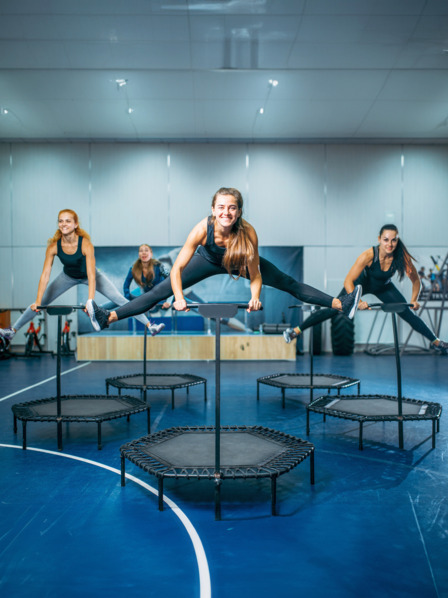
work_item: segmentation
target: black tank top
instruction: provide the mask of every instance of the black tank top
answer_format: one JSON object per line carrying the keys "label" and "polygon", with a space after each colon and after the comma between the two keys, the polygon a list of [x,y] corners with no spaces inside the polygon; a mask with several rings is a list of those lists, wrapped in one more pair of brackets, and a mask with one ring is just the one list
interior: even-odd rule
{"label": "black tank top", "polygon": [[78,239],[78,245],[77,250],[73,255],[67,254],[62,250],[61,239],[57,240],[57,255],[62,263],[64,273],[72,278],[79,279],[83,279],[87,277],[86,263],[86,259],[82,252],[82,243],[83,237],[79,236]]}
{"label": "black tank top", "polygon": [[222,262],[226,249],[225,247],[221,247],[217,245],[214,240],[214,225],[211,217],[209,217],[207,221],[207,236],[205,245],[200,245],[197,249],[197,253],[209,261],[217,265],[222,266]]}
{"label": "black tank top", "polygon": [[389,269],[386,271],[382,271],[379,258],[379,246],[372,247],[374,253],[374,257],[371,265],[366,267],[364,271],[367,277],[372,288],[380,288],[389,283],[397,270],[396,263],[394,258]]}

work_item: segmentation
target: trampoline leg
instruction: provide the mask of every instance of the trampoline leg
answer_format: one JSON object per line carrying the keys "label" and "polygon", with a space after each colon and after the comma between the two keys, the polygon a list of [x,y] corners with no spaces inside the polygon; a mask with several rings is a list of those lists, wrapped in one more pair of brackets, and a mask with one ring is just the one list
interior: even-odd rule
{"label": "trampoline leg", "polygon": [[147,426],[148,434],[150,434],[151,423],[150,410],[150,405],[148,405],[147,408]]}
{"label": "trampoline leg", "polygon": [[323,417],[323,421],[325,424],[326,420],[326,415],[324,412]]}
{"label": "trampoline leg", "polygon": [[259,401],[259,389],[260,385],[258,381],[257,382],[257,401]]}
{"label": "trampoline leg", "polygon": [[222,481],[220,475],[221,474],[215,474],[215,520],[220,522],[221,518],[221,485]]}
{"label": "trampoline leg", "polygon": [[187,385],[186,390],[188,396],[189,394],[189,388]]}
{"label": "trampoline leg", "polygon": [[282,408],[285,408],[285,388],[283,388],[281,389],[282,395]]}
{"label": "trampoline leg", "polygon": [[106,383],[106,394],[108,397],[109,393],[109,385],[110,384]]}
{"label": "trampoline leg", "polygon": [[435,449],[436,447],[436,423],[434,419],[432,421],[432,448]]}
{"label": "trampoline leg", "polygon": [[98,450],[101,450],[102,448],[102,443],[101,426],[101,422],[97,422],[98,430]]}
{"label": "trampoline leg", "polygon": [[363,423],[361,420],[359,427],[359,450],[363,450]]}
{"label": "trampoline leg", "polygon": [[13,431],[15,435],[17,432],[17,420],[16,415],[14,415],[13,424]]}
{"label": "trampoline leg", "polygon": [[204,385],[204,402],[208,401],[207,400],[207,383],[205,380]]}
{"label": "trampoline leg", "polygon": [[309,411],[310,410],[306,409],[306,434],[309,435],[310,431],[310,418]]}
{"label": "trampoline leg", "polygon": [[275,475],[271,477],[271,512],[272,516],[276,516],[276,486],[277,476]]}
{"label": "trampoline leg", "polygon": [[438,419],[437,422],[437,433],[440,432],[440,419]]}
{"label": "trampoline leg", "polygon": [[175,406],[174,397],[174,388],[172,388],[171,391],[171,407],[173,410]]}
{"label": "trampoline leg", "polygon": [[360,393],[360,388],[361,384],[359,381],[357,385],[358,389],[358,396]]}
{"label": "trampoline leg", "polygon": [[158,480],[158,505],[159,511],[163,511],[163,477],[160,477]]}
{"label": "trampoline leg", "polygon": [[22,427],[23,439],[22,446],[23,450],[26,450],[27,443],[26,430],[26,424],[27,424],[26,420],[22,420]]}
{"label": "trampoline leg", "polygon": [[124,455],[121,455],[121,486],[124,487],[126,483],[125,468],[125,459]]}
{"label": "trampoline leg", "polygon": [[130,422],[130,416],[128,413],[127,418],[127,422]]}
{"label": "trampoline leg", "polygon": [[310,484],[313,485],[315,484],[315,464],[314,449],[313,449],[310,455]]}
{"label": "trampoline leg", "polygon": [[399,449],[403,449],[404,445],[403,436],[403,421],[399,421],[398,424],[399,445]]}
{"label": "trampoline leg", "polygon": [[62,421],[63,420],[59,419],[57,421],[57,442],[58,450],[62,451],[61,450],[63,449],[62,440]]}

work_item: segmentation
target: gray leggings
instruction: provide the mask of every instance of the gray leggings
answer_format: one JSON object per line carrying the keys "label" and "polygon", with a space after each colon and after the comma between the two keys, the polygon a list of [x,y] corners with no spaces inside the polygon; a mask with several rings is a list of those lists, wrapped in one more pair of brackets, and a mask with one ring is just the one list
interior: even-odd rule
{"label": "gray leggings", "polygon": [[[49,305],[64,292],[79,284],[88,285],[88,278],[76,279],[71,277],[62,272],[47,286],[42,299],[42,305]],[[106,276],[96,269],[96,290],[105,296],[116,305],[122,306],[129,301],[123,296]],[[13,325],[14,330],[18,330],[29,322],[36,316],[36,312],[32,310],[29,306]],[[139,315],[135,318],[145,326],[149,323],[145,315]]]}

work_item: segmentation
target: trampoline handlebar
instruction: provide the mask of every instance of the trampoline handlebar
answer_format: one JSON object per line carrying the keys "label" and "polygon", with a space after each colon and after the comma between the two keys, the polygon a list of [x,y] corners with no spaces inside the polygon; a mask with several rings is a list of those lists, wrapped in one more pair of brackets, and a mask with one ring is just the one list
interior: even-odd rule
{"label": "trampoline handlebar", "polygon": [[413,303],[374,303],[370,304],[368,308],[379,309],[386,313],[399,313],[403,311],[409,307],[413,307]]}

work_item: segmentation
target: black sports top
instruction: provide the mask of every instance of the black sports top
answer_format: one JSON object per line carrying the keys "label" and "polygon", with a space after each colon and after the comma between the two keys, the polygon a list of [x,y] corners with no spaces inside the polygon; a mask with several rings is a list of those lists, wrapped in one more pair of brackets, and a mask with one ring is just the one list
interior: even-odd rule
{"label": "black sports top", "polygon": [[82,253],[82,244],[83,236],[78,236],[78,244],[77,251],[73,254],[66,254],[62,249],[60,238],[57,242],[57,255],[62,263],[64,273],[74,279],[83,279],[87,277],[86,260],[85,256]]}
{"label": "black sports top", "polygon": [[366,267],[364,271],[367,276],[372,287],[381,287],[389,283],[397,270],[396,263],[394,258],[389,269],[386,271],[382,271],[379,258],[379,245],[372,248],[374,253],[374,257],[371,265]]}
{"label": "black sports top", "polygon": [[205,245],[200,245],[197,249],[197,253],[199,254],[210,262],[220,266],[222,266],[222,261],[227,248],[223,247],[217,246],[214,240],[214,225],[211,217],[209,217],[207,221],[207,236]]}

